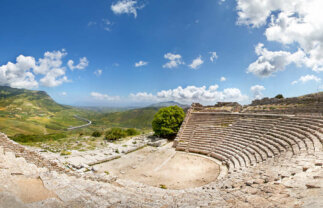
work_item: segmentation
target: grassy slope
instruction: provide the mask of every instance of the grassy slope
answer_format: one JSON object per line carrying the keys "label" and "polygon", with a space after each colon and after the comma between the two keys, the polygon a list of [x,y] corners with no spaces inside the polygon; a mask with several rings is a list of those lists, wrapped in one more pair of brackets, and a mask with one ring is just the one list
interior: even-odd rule
{"label": "grassy slope", "polygon": [[78,120],[73,117],[74,114],[83,115],[88,112],[82,110],[58,104],[48,96],[46,92],[40,91],[35,91],[5,87],[0,87],[0,131],[1,131],[11,136],[19,133],[26,134],[43,134],[60,132],[70,126],[83,124],[84,122]]}
{"label": "grassy slope", "polygon": [[155,113],[160,109],[156,107],[150,107],[123,111],[121,112],[105,113],[83,109],[57,104],[46,92],[40,91],[34,91],[0,86],[0,131],[12,136],[16,134],[42,134],[59,133],[66,130],[69,127],[84,124],[84,121],[81,121],[74,118],[74,115],[78,115],[89,119],[93,121],[94,124],[84,129],[75,130],[71,133],[84,133],[89,134],[95,130],[104,131],[108,128],[113,127],[122,127],[143,129],[147,130],[151,129],[151,122]]}
{"label": "grassy slope", "polygon": [[109,127],[117,127],[115,126],[129,128],[147,129],[151,129],[151,123],[153,119],[154,115],[158,110],[159,108],[152,107],[148,107],[146,108],[142,108],[129,110],[121,112],[118,112],[103,114],[97,117],[92,119],[95,125],[105,125]]}

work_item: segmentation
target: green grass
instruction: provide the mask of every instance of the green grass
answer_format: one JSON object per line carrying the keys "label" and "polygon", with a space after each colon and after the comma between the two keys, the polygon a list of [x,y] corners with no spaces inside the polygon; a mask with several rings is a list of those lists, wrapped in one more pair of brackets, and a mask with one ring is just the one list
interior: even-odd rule
{"label": "green grass", "polygon": [[68,137],[67,136],[66,134],[61,133],[59,134],[55,134],[37,135],[33,135],[17,134],[13,137],[11,139],[17,142],[23,143],[40,142],[44,142],[49,140],[53,141],[58,140],[64,138]]}
{"label": "green grass", "polygon": [[[106,113],[112,110],[93,111],[59,104],[54,101],[46,92],[12,88],[0,86],[0,131],[6,134],[14,140],[25,145],[39,147],[49,151],[61,153],[66,150],[75,150],[84,151],[100,147],[104,147],[108,145],[104,138],[104,133],[113,127],[128,128],[126,131],[126,136],[136,135],[143,133],[147,133],[151,131],[151,122],[155,113],[160,109],[155,107],[128,110],[120,108],[120,112],[114,112]],[[92,121],[92,125],[85,128],[66,131],[68,127],[83,125],[85,122],[75,118],[74,114]],[[103,135],[98,137],[92,137],[93,131],[102,132]]]}

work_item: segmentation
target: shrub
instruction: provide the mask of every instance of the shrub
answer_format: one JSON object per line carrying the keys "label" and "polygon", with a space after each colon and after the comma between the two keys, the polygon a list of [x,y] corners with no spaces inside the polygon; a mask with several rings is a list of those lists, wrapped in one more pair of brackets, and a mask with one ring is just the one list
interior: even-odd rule
{"label": "shrub", "polygon": [[60,133],[58,134],[54,134],[36,135],[30,135],[18,134],[11,138],[14,140],[14,141],[23,143],[34,142],[41,142],[51,140],[57,140],[68,137],[64,134]]}
{"label": "shrub", "polygon": [[94,131],[92,134],[93,137],[99,137],[103,134],[102,133],[98,131]]}
{"label": "shrub", "polygon": [[278,99],[283,99],[284,98],[282,94],[279,94],[274,97]]}
{"label": "shrub", "polygon": [[133,128],[130,128],[126,130],[127,137],[128,136],[133,136],[138,135],[141,133],[139,131]]}
{"label": "shrub", "polygon": [[163,184],[161,184],[158,186],[162,189],[167,189],[167,186]]}
{"label": "shrub", "polygon": [[106,132],[106,136],[105,139],[110,140],[116,140],[127,136],[126,131],[120,128],[113,128],[111,129]]}
{"label": "shrub", "polygon": [[152,123],[152,127],[154,131],[156,136],[159,136],[167,138],[174,138],[176,135],[184,119],[185,114],[182,108],[181,108],[177,106],[168,106],[170,107],[165,107],[160,109],[155,115]]}
{"label": "shrub", "polygon": [[61,151],[60,155],[62,156],[67,155],[71,155],[71,152],[64,150],[62,151]]}
{"label": "shrub", "polygon": [[132,136],[139,135],[140,133],[139,131],[133,128],[125,129],[117,128],[113,128],[109,130],[106,133],[105,139],[108,140],[117,140],[128,136]]}

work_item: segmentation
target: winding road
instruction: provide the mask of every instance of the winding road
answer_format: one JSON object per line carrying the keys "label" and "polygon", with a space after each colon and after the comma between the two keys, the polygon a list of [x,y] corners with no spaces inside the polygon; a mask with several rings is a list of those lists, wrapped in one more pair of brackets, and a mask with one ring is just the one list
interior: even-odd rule
{"label": "winding road", "polygon": [[88,122],[88,123],[83,125],[72,127],[67,128],[67,130],[72,130],[86,127],[92,124],[92,121],[89,120],[78,116],[76,115],[74,115],[75,118],[80,120]]}

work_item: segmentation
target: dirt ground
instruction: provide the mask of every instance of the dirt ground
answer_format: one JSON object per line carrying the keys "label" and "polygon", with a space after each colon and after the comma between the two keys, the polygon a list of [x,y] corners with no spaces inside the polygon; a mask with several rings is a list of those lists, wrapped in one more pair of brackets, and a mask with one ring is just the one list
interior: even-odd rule
{"label": "dirt ground", "polygon": [[170,143],[160,148],[151,147],[149,146],[137,151],[123,156],[119,159],[96,165],[99,172],[105,172],[112,175],[117,176],[122,179],[127,179],[158,187],[162,185],[168,189],[181,189],[201,186],[216,180],[219,174],[220,168],[214,161],[203,157],[182,152],[177,152],[171,147],[173,143]]}
{"label": "dirt ground", "polygon": [[[7,191],[11,192],[12,193],[16,196],[22,201],[26,203],[30,203],[39,201],[54,197],[57,198],[56,194],[46,189],[43,184],[41,180],[42,179],[28,178],[24,176],[13,176],[9,179],[7,179],[6,187]],[[0,192],[2,191],[1,189]]]}

